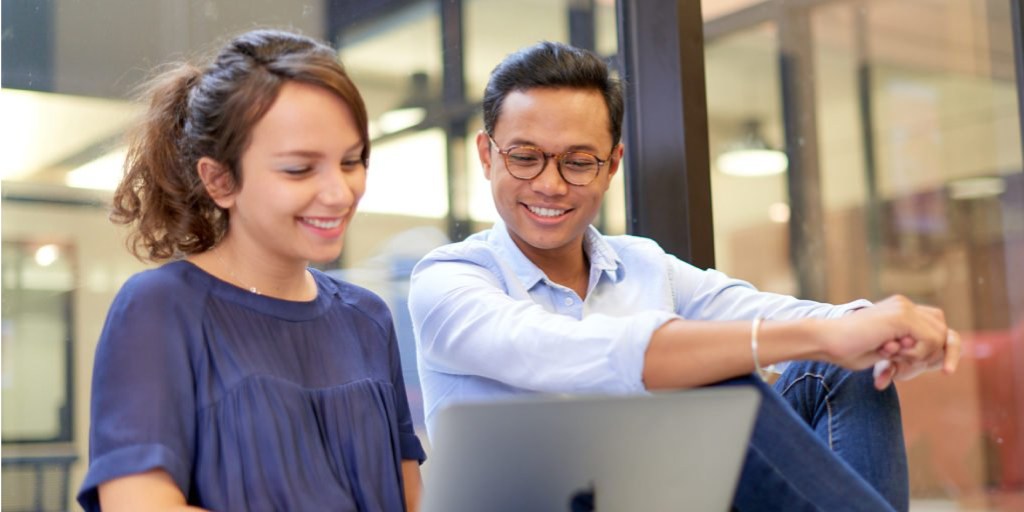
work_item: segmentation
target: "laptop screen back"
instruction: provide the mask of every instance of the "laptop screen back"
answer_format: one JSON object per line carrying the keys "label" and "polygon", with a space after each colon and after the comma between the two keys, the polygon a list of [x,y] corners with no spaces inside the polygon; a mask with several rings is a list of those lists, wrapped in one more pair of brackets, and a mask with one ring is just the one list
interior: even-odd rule
{"label": "laptop screen back", "polygon": [[438,413],[430,459],[424,468],[424,512],[499,511],[570,511],[572,498],[592,492],[597,511],[640,510],[648,511],[729,510],[760,398],[753,388],[725,387],[626,397],[540,397],[473,404],[458,404]]}

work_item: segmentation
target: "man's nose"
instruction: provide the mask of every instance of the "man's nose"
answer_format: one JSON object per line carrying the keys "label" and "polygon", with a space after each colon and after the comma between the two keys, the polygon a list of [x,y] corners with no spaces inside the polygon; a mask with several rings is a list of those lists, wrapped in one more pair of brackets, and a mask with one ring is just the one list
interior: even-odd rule
{"label": "man's nose", "polygon": [[558,167],[558,160],[549,157],[545,159],[544,166],[539,174],[532,180],[532,184],[535,191],[547,195],[561,195],[566,193],[568,185],[562,177]]}

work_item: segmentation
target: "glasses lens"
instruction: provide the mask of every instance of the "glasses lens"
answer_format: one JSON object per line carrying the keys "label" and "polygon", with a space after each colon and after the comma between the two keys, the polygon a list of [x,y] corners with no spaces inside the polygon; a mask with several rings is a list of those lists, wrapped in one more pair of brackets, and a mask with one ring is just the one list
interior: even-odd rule
{"label": "glasses lens", "polygon": [[568,153],[561,158],[561,170],[564,177],[569,183],[577,185],[585,185],[590,183],[598,173],[599,167],[599,163],[596,157],[587,153]]}
{"label": "glasses lens", "polygon": [[506,156],[507,167],[510,173],[514,176],[519,178],[528,179],[537,175],[543,168],[545,161],[545,155],[540,151],[533,148],[514,148],[509,150]]}

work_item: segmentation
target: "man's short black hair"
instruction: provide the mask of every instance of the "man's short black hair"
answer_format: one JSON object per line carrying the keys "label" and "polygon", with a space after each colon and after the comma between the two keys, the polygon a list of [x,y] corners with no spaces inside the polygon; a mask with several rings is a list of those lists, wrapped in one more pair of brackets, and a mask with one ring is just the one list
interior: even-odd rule
{"label": "man's short black hair", "polygon": [[522,49],[506,57],[492,72],[484,93],[483,106],[485,132],[493,136],[495,126],[501,113],[503,102],[508,94],[515,91],[524,91],[535,88],[567,88],[596,90],[602,94],[609,112],[609,120],[613,146],[620,141],[624,108],[624,102],[621,82],[610,75],[608,66],[601,57],[591,52],[562,43],[546,41]]}

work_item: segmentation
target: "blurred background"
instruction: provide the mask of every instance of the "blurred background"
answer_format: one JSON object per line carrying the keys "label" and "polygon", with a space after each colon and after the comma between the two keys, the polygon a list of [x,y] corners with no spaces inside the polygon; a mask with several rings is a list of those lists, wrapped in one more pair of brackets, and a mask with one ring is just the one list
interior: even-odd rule
{"label": "blurred background", "polygon": [[[768,290],[835,302],[900,293],[943,308],[968,345],[960,371],[951,377],[934,374],[900,384],[915,510],[1024,510],[1024,175],[1021,139],[1021,81],[1021,0],[676,0],[651,0],[702,19],[703,62],[681,62],[703,76],[706,96],[698,99],[707,127],[687,134],[687,150],[704,153],[707,165],[686,169],[709,182],[710,207],[689,206],[711,229],[714,259],[699,261]],[[482,124],[478,108],[489,71],[508,53],[541,40],[558,40],[593,49],[622,71],[626,45],[649,52],[652,46],[633,43],[643,29],[623,30],[622,7],[612,0],[313,0],[280,2],[268,0],[2,0],[0,50],[0,223],[2,227],[2,369],[2,510],[70,510],[87,463],[90,379],[95,345],[111,299],[128,276],[146,267],[124,250],[123,231],[106,221],[111,191],[120,178],[124,131],[139,112],[132,91],[159,63],[202,55],[232,35],[261,25],[296,30],[331,43],[364,95],[370,113],[373,144],[368,189],[339,260],[322,267],[379,293],[394,310],[414,419],[423,423],[406,297],[410,269],[427,250],[491,225],[496,215],[471,142]],[[597,223],[609,235],[630,231],[632,212],[661,215],[628,196],[629,165],[616,178]],[[692,194],[669,190],[682,204]]]}

